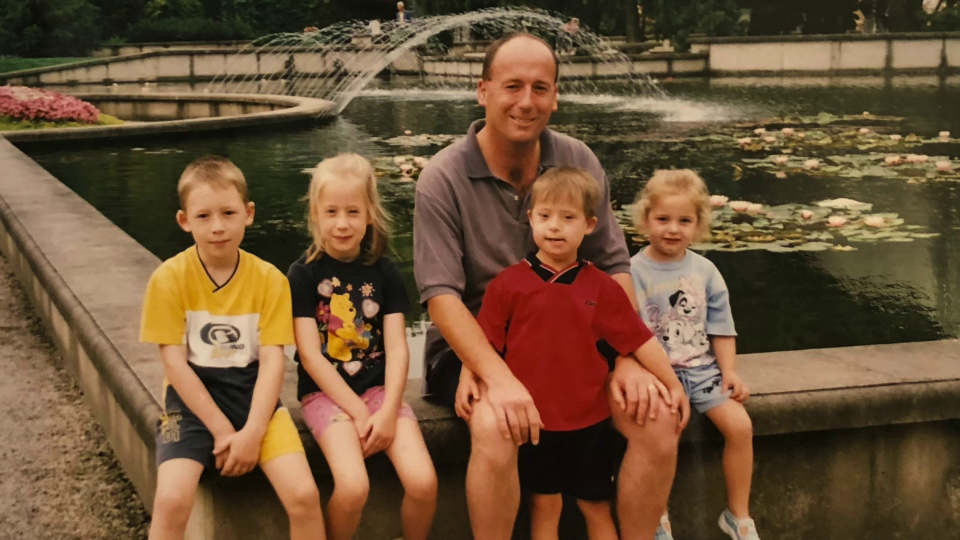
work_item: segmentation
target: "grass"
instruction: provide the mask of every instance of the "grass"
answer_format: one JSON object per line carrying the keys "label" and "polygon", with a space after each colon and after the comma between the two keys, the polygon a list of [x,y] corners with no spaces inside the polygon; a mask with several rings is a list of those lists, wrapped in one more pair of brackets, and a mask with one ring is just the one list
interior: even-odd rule
{"label": "grass", "polygon": [[102,113],[100,113],[97,124],[88,124],[75,122],[28,121],[16,120],[7,116],[0,116],[0,132],[5,131],[16,131],[32,129],[43,129],[73,127],[83,127],[124,124],[123,121],[113,116]]}
{"label": "grass", "polygon": [[24,58],[8,56],[0,56],[0,74],[17,71],[78,62],[92,59],[92,57],[72,57],[50,58]]}

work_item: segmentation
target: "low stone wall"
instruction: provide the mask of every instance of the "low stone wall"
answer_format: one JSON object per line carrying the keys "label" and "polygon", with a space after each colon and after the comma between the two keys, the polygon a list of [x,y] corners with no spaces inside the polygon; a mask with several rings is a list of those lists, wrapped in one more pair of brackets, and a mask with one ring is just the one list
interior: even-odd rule
{"label": "low stone wall", "polygon": [[92,53],[92,57],[104,58],[160,51],[201,49],[212,50],[220,49],[231,50],[247,45],[249,41],[213,41],[209,42],[154,42],[132,43],[104,47]]}
{"label": "low stone wall", "polygon": [[[764,538],[879,539],[898,537],[939,540],[945,532],[960,529],[960,341],[948,341],[744,355],[738,361],[755,394],[747,405],[755,424],[755,467],[753,511]],[[150,508],[155,481],[153,427],[158,417],[162,370],[155,348],[136,341],[142,296],[147,280],[160,261],[7,141],[0,141],[0,249],[12,264],[88,401],[146,506]],[[276,497],[260,473],[241,478],[202,482],[187,538],[198,539],[283,538],[287,523]],[[720,463],[721,442],[715,430],[697,419],[684,435],[671,509],[678,538],[719,538],[714,521],[725,503]],[[407,398],[416,411],[440,478],[440,504],[432,539],[457,540],[470,538],[463,486],[468,445],[466,429],[450,412],[417,398],[418,384],[409,384]],[[369,461],[372,490],[358,538],[387,539],[399,536],[400,487],[394,473],[381,457]],[[289,362],[282,397],[296,420],[325,501],[332,487],[317,446],[305,429],[295,399],[295,368]],[[565,517],[563,539],[584,539],[582,521],[572,512]]]}
{"label": "low stone wall", "polygon": [[[661,53],[632,56],[628,57],[629,61],[621,61],[619,57],[599,58],[574,56],[561,58],[560,76],[565,80],[617,78],[633,74],[638,74],[675,77],[680,76],[704,76],[707,72],[708,58],[706,54],[694,53]],[[401,74],[413,74],[422,73],[427,76],[438,77],[479,79],[482,69],[483,57],[427,57],[423,59],[421,68],[415,72],[407,73],[402,70],[396,70]]]}
{"label": "low stone wall", "polygon": [[691,38],[692,49],[709,54],[709,75],[722,76],[777,74],[808,74],[822,72],[845,74],[906,73],[949,73],[960,72],[960,33],[932,33],[859,35],[854,34],[736,38]]}
{"label": "low stone wall", "polygon": [[8,140],[21,143],[128,137],[140,137],[173,133],[199,132],[246,128],[314,121],[318,118],[335,114],[335,105],[329,101],[291,96],[194,94],[160,94],[148,95],[126,94],[80,94],[73,94],[96,105],[100,111],[130,122],[120,125],[61,128],[34,130],[0,131]]}

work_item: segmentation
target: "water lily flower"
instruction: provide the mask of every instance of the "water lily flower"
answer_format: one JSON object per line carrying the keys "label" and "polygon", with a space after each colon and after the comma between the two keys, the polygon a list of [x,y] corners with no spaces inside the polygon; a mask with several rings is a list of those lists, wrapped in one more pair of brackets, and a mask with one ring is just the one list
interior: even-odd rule
{"label": "water lily flower", "polygon": [[871,129],[867,127],[864,127],[859,129],[859,133],[862,134],[868,134],[872,132],[872,130]]}
{"label": "water lily flower", "polygon": [[761,135],[765,133],[766,133],[766,129],[762,127],[754,129],[754,133],[757,135]]}
{"label": "water lily flower", "polygon": [[863,218],[864,224],[873,227],[881,227],[885,225],[885,219],[881,216],[867,216]]}
{"label": "water lily flower", "polygon": [[830,216],[828,219],[828,226],[833,227],[841,227],[847,223],[847,218],[840,216]]}
{"label": "water lily flower", "polygon": [[403,174],[408,174],[412,172],[413,170],[413,166],[407,163],[405,163],[400,165],[400,169]]}
{"label": "water lily flower", "polygon": [[952,163],[948,160],[943,160],[941,161],[937,161],[936,164],[937,170],[940,172],[952,172]]}
{"label": "water lily flower", "polygon": [[908,163],[925,163],[928,159],[928,155],[923,155],[911,154],[906,156],[905,161]]}
{"label": "water lily flower", "polygon": [[775,163],[778,165],[783,165],[787,163],[790,157],[786,156],[777,156],[775,159]]}
{"label": "water lily flower", "polygon": [[944,141],[949,140],[950,136],[950,132],[948,131],[940,131],[939,134],[939,138]]}
{"label": "water lily flower", "polygon": [[752,214],[756,214],[760,213],[763,209],[763,205],[759,203],[750,203],[747,208],[746,210],[747,212]]}
{"label": "water lily flower", "polygon": [[746,212],[750,207],[752,203],[748,201],[738,200],[736,201],[730,201],[729,205],[734,211],[739,212]]}
{"label": "water lily flower", "polygon": [[864,117],[870,116],[871,113],[868,111],[863,111],[862,116],[866,116]]}
{"label": "water lily flower", "polygon": [[782,171],[777,171],[779,172],[775,173],[775,177],[779,179],[783,179],[787,178],[787,174],[786,173]]}
{"label": "water lily flower", "polygon": [[429,160],[428,158],[420,157],[422,156],[418,156],[413,158],[414,159],[414,163],[417,167],[421,168],[425,167]]}
{"label": "water lily flower", "polygon": [[898,134],[891,134],[890,136],[890,140],[896,142],[901,140],[902,138],[902,136]]}
{"label": "water lily flower", "polygon": [[772,143],[776,142],[776,137],[770,136],[766,136],[768,137],[764,137],[764,141],[768,143]]}
{"label": "water lily flower", "polygon": [[784,136],[789,137],[793,135],[794,135],[795,131],[793,128],[785,127],[781,129],[781,131]]}
{"label": "water lily flower", "polygon": [[752,143],[752,138],[748,137],[746,137],[738,139],[738,144],[741,146],[746,146]]}
{"label": "water lily flower", "polygon": [[728,197],[721,195],[714,195],[710,196],[710,205],[718,208],[723,206],[729,201]]}
{"label": "water lily flower", "polygon": [[811,220],[814,214],[812,211],[808,210],[801,210],[800,213],[801,218],[805,220]]}
{"label": "water lily flower", "polygon": [[394,163],[397,165],[402,167],[407,161],[407,158],[403,156],[398,156],[394,157]]}
{"label": "water lily flower", "polygon": [[889,155],[885,157],[885,163],[891,166],[898,165],[904,162],[900,155]]}
{"label": "water lily flower", "polygon": [[818,159],[809,159],[804,162],[804,166],[810,169],[818,169],[820,164],[820,160]]}
{"label": "water lily flower", "polygon": [[805,139],[806,137],[806,133],[802,132],[798,133],[797,132],[796,137],[799,139]]}
{"label": "water lily flower", "polygon": [[405,130],[404,133],[404,135],[408,135],[406,136],[412,135],[412,131],[410,130]]}

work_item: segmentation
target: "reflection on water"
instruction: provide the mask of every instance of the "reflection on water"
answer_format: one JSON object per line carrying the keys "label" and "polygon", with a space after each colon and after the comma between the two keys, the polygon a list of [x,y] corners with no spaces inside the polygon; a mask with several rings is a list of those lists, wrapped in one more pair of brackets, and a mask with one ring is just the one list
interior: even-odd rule
{"label": "reflection on water", "polygon": [[[874,84],[854,86],[743,86],[724,81],[672,83],[665,86],[672,98],[661,100],[566,95],[551,124],[588,142],[601,159],[612,181],[612,199],[629,204],[652,170],[664,167],[691,167],[702,173],[713,193],[772,205],[844,197],[873,203],[875,212],[896,212],[908,222],[926,226],[942,235],[907,243],[860,244],[855,252],[790,253],[750,252],[708,253],[727,280],[738,325],[740,351],[753,352],[925,340],[960,335],[960,195],[954,182],[908,185],[902,181],[802,177],[778,181],[758,171],[745,170],[738,179],[732,166],[744,156],[738,149],[705,149],[698,142],[668,143],[659,139],[706,132],[717,123],[772,116],[814,114],[822,110],[837,114],[872,113],[907,117],[903,131],[929,136],[946,129],[960,134],[960,87],[935,80],[936,84]],[[190,238],[175,226],[176,182],[185,164],[205,153],[228,155],[246,174],[257,209],[256,223],[249,229],[243,246],[284,270],[308,244],[302,199],[310,179],[301,171],[340,151],[355,151],[372,157],[396,154],[433,155],[439,147],[396,148],[370,138],[390,138],[404,133],[461,134],[482,112],[468,87],[436,90],[373,88],[351,103],[341,117],[307,129],[154,141],[141,148],[108,145],[95,148],[25,148],[36,160],[162,259],[188,246]],[[411,295],[415,296],[411,256],[412,184],[383,182],[380,189],[396,224],[393,248]],[[960,147],[941,144],[928,152],[960,157]],[[417,302],[411,321],[425,317]]]}

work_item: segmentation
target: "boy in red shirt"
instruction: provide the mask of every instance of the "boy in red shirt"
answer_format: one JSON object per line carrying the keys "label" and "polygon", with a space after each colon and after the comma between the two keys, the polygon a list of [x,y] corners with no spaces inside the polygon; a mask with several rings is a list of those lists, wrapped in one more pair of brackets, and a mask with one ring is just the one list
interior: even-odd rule
{"label": "boy in red shirt", "polygon": [[[582,169],[561,167],[547,172],[532,185],[529,221],[538,252],[501,272],[487,287],[478,319],[488,339],[532,396],[543,424],[538,445],[524,444],[519,451],[519,472],[521,487],[531,494],[531,539],[536,540],[557,539],[563,493],[574,496],[586,520],[590,540],[617,540],[609,503],[615,493],[613,479],[616,465],[605,386],[610,367],[597,348],[611,347],[624,357],[632,353],[659,381],[658,390],[668,405],[679,407],[681,429],[689,417],[689,402],[664,352],[640,318],[619,283],[576,255],[585,235],[590,234],[598,221],[594,214],[600,195],[598,182]],[[461,380],[473,378],[472,373],[464,367]]]}

